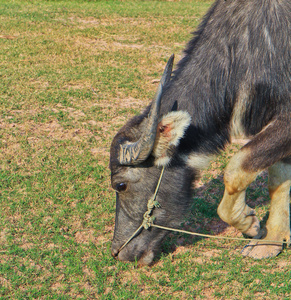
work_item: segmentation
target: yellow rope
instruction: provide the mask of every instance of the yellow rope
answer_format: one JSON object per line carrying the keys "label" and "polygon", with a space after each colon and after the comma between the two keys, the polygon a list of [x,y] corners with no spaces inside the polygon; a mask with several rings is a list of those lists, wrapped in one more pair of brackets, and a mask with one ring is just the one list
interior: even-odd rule
{"label": "yellow rope", "polygon": [[157,185],[155,190],[154,194],[148,201],[147,207],[148,209],[145,213],[143,217],[143,221],[141,225],[139,227],[123,245],[119,248],[119,252],[137,235],[142,228],[143,228],[147,229],[153,225],[154,218],[150,216],[154,207],[160,207],[159,203],[155,200],[158,192],[161,181],[164,171],[165,167],[163,166]]}
{"label": "yellow rope", "polygon": [[252,238],[239,238],[233,237],[217,236],[206,234],[197,233],[188,231],[171,228],[154,224],[154,217],[150,215],[155,207],[159,208],[160,206],[156,199],[157,194],[161,183],[162,178],[164,173],[165,167],[163,167],[160,176],[153,196],[148,200],[147,209],[148,209],[145,213],[143,217],[143,222],[127,241],[123,244],[119,250],[120,251],[139,233],[142,228],[149,229],[150,227],[154,227],[165,230],[171,231],[188,234],[197,236],[211,238],[228,240],[245,241],[260,242],[260,245],[265,245],[262,243],[271,244],[285,244],[290,245],[290,241],[263,240]]}
{"label": "yellow rope", "polygon": [[135,231],[129,239],[119,248],[118,252],[120,252],[133,238],[138,234],[140,230],[144,227],[142,223],[139,228]]}
{"label": "yellow rope", "polygon": [[165,230],[171,231],[188,234],[198,236],[210,238],[222,239],[226,240],[226,239],[230,240],[243,241],[253,241],[262,242],[270,244],[270,243],[274,243],[278,244],[279,243],[288,244],[291,242],[284,241],[266,240],[257,239],[253,238],[247,238],[233,237],[217,236],[206,234],[197,233],[189,231],[181,230],[167,227],[154,224],[151,224],[152,227],[154,227]]}

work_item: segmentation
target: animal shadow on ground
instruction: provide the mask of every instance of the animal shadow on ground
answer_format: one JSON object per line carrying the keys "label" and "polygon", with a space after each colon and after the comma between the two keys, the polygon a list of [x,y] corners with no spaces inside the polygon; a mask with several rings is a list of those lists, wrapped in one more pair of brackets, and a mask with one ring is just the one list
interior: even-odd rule
{"label": "animal shadow on ground", "polygon": [[[221,199],[222,199],[224,191],[223,174],[219,174],[208,182],[194,189],[193,202],[190,211],[181,227],[184,230],[198,233],[232,237],[242,237],[242,234],[237,230],[220,219],[217,213],[217,208]],[[261,222],[261,228],[263,228],[267,220],[270,200],[268,192],[268,172],[264,172],[247,188],[246,198],[246,202],[251,208],[256,208],[256,212]],[[192,245],[205,238],[186,234],[184,233],[177,233],[171,232],[162,245],[162,253],[167,255],[176,251],[178,247],[182,246],[186,247]],[[218,247],[224,248],[224,246],[222,245]]]}

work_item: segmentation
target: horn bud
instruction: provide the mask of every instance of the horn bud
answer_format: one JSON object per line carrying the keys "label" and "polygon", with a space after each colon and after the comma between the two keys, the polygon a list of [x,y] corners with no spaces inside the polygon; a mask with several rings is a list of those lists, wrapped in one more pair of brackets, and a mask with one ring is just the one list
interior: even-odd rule
{"label": "horn bud", "polygon": [[154,144],[156,135],[156,131],[158,123],[162,95],[164,86],[170,81],[173,67],[174,59],[174,55],[173,53],[168,61],[164,71],[157,91],[156,96],[151,105],[151,108],[147,118],[147,123],[146,130],[142,134],[139,140],[131,143],[129,142],[120,145],[119,160],[120,164],[125,165],[135,165],[140,163],[146,160],[152,151]]}

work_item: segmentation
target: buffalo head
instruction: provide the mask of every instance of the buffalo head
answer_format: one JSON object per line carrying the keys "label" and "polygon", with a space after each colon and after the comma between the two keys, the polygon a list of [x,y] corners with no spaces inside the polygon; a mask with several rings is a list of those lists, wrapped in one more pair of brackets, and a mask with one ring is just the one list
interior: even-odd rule
{"label": "buffalo head", "polygon": [[118,259],[124,261],[133,261],[137,260],[142,264],[150,264],[159,248],[163,239],[166,235],[167,231],[155,228],[144,229],[121,250],[121,247],[142,223],[144,213],[146,212],[148,199],[153,195],[160,175],[162,166],[166,167],[156,199],[162,207],[154,209],[153,214],[156,224],[170,226],[175,226],[183,221],[183,216],[191,200],[191,183],[194,177],[194,172],[187,165],[179,148],[179,144],[191,122],[190,114],[183,111],[173,111],[161,116],[160,109],[163,92],[171,80],[173,61],[172,55],[166,67],[159,86],[156,98],[144,113],[131,119],[117,134],[112,142],[110,154],[111,182],[113,188],[116,192],[116,214],[114,236],[112,244],[112,254]]}

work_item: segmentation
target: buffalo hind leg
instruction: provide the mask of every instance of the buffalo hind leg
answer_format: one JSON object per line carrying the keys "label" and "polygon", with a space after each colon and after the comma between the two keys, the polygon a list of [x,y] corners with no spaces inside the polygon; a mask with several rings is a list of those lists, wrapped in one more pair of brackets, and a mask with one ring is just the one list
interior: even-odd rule
{"label": "buffalo hind leg", "polygon": [[225,190],[223,198],[218,207],[218,213],[221,219],[249,236],[254,237],[259,233],[260,227],[259,221],[255,215],[254,210],[249,207],[245,202],[245,195],[247,187],[255,180],[260,171],[248,171],[244,170],[243,165],[244,161],[248,159],[250,153],[250,149],[244,149],[244,148],[234,155],[225,169],[224,178]]}
{"label": "buffalo hind leg", "polygon": [[[291,160],[289,157],[289,161],[286,159],[274,164],[273,166],[269,168],[269,192],[271,200],[271,203],[269,215],[264,232],[264,238],[258,242],[252,242],[242,250],[242,254],[254,258],[266,258],[276,256],[283,250],[283,240],[290,244],[290,196],[291,174]],[[264,242],[264,240],[275,241],[280,241],[280,243],[272,243]]]}
{"label": "buffalo hind leg", "polygon": [[270,184],[271,200],[271,207],[269,219],[267,223],[267,234],[262,238],[276,240],[281,242],[275,246],[263,241],[259,244],[265,243],[263,247],[253,243],[243,251],[243,255],[259,258],[269,257],[277,255],[282,250],[282,242],[290,239],[289,209],[290,175],[291,132],[290,115],[286,114],[281,116],[274,120],[258,134],[235,155],[234,155],[226,169],[224,180],[225,184],[225,192],[222,200],[218,208],[218,213],[223,220],[248,235],[257,238],[262,236],[263,231],[260,231],[258,218],[257,220],[252,209],[245,204],[245,191],[249,184],[253,181],[262,170],[269,168],[271,176]]}

